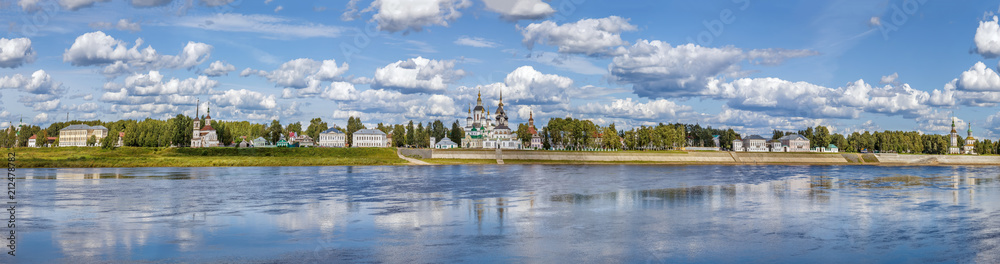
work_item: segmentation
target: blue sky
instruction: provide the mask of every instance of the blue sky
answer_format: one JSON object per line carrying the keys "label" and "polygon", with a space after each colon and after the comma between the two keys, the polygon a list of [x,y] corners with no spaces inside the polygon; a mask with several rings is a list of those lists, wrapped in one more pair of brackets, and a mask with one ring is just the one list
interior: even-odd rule
{"label": "blue sky", "polygon": [[0,128],[24,115],[24,122],[42,125],[69,119],[167,118],[179,114],[193,115],[199,100],[202,113],[210,106],[213,118],[267,123],[276,118],[286,124],[318,117],[344,127],[348,116],[360,116],[366,124],[464,120],[479,91],[493,110],[501,91],[512,122],[525,123],[530,111],[539,119],[570,116],[625,128],[661,122],[681,122],[733,128],[742,133],[769,133],[772,129],[797,130],[824,124],[843,134],[861,130],[917,130],[927,133],[947,133],[953,115],[961,127],[970,122],[977,135],[994,137],[1000,134],[1000,77],[996,72],[1000,50],[1000,29],[994,16],[1000,4],[983,1],[780,1],[735,0],[719,1],[454,0],[297,1],[255,0],[0,0],[0,16],[6,26],[0,39]]}

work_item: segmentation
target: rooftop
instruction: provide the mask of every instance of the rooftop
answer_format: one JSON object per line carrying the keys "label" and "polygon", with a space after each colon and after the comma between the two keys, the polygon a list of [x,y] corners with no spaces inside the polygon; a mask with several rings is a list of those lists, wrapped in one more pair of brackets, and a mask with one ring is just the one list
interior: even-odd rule
{"label": "rooftop", "polygon": [[362,129],[355,132],[354,131],[354,135],[385,135],[385,133],[379,130],[373,129]]}

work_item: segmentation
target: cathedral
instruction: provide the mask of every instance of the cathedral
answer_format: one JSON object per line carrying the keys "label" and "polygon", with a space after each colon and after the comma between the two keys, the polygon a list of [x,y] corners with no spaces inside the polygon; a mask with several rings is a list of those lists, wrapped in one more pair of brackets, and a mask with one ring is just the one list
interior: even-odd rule
{"label": "cathedral", "polygon": [[950,136],[949,154],[957,154],[978,155],[975,151],[975,141],[970,123],[967,131],[968,135],[965,139],[965,142],[963,146],[959,147],[958,136],[954,119],[952,121],[952,129],[949,136]]}
{"label": "cathedral", "polygon": [[490,112],[488,108],[484,108],[482,100],[481,91],[477,96],[477,106],[473,109],[469,108],[469,115],[466,120],[465,133],[465,137],[462,142],[463,148],[504,149],[521,149],[522,145],[508,123],[508,117],[503,107],[502,96],[501,90],[498,106],[494,114],[494,118],[490,119]]}
{"label": "cathedral", "polygon": [[200,123],[200,118],[198,115],[199,110],[196,110],[196,114],[193,120],[193,132],[191,144],[191,148],[208,147],[218,147],[219,143],[216,131],[211,125],[210,107],[208,108],[205,118],[205,125],[202,127]]}

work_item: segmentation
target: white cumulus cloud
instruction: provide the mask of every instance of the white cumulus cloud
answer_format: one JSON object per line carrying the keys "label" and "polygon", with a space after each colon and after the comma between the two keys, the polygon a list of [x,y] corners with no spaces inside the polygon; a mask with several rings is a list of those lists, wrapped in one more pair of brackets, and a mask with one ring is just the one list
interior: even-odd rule
{"label": "white cumulus cloud", "polygon": [[629,43],[622,40],[620,34],[625,31],[636,31],[637,27],[628,23],[628,19],[615,16],[605,18],[595,19],[583,19],[577,22],[558,25],[552,21],[546,21],[539,23],[533,23],[523,27],[517,26],[523,37],[523,44],[532,50],[536,43],[541,44],[546,44],[558,47],[558,51],[562,53],[568,53],[592,55],[614,55],[622,51],[616,48]]}
{"label": "white cumulus cloud", "polygon": [[556,11],[547,3],[540,0],[483,0],[487,9],[499,13],[504,19],[512,21],[527,19],[533,20],[542,19],[549,16]]}
{"label": "white cumulus cloud", "polygon": [[377,11],[372,17],[372,21],[377,21],[379,30],[391,32],[408,31],[421,31],[425,26],[435,25],[448,26],[449,22],[461,17],[462,13],[458,10],[471,6],[472,3],[468,0],[375,0],[364,12],[373,10]]}
{"label": "white cumulus cloud", "polygon": [[155,70],[167,68],[173,69],[182,68],[192,68],[208,60],[213,49],[211,45],[195,42],[188,42],[178,55],[161,55],[150,46],[140,49],[143,43],[143,39],[137,39],[135,45],[129,48],[125,42],[116,39],[100,31],[83,34],[76,38],[71,47],[64,52],[63,60],[75,66],[105,66],[102,73],[110,78],[138,71]]}
{"label": "white cumulus cloud", "polygon": [[374,81],[371,87],[397,90],[404,93],[441,93],[445,91],[450,83],[463,77],[465,74],[464,70],[459,69],[455,71],[455,61],[451,60],[446,61],[432,60],[421,57],[398,61],[377,69],[374,76]]}
{"label": "white cumulus cloud", "polygon": [[33,49],[31,40],[27,38],[13,38],[15,39],[0,38],[0,68],[15,68],[27,63],[33,62],[35,58],[35,53]]}
{"label": "white cumulus cloud", "polygon": [[235,66],[231,64],[226,63],[222,61],[216,61],[211,63],[208,68],[203,70],[202,73],[208,76],[216,77],[219,76],[228,75],[228,73],[236,70]]}
{"label": "white cumulus cloud", "polygon": [[1000,24],[998,24],[998,17],[993,15],[993,20],[981,21],[974,37],[974,42],[976,47],[975,52],[986,58],[995,58],[1000,56]]}

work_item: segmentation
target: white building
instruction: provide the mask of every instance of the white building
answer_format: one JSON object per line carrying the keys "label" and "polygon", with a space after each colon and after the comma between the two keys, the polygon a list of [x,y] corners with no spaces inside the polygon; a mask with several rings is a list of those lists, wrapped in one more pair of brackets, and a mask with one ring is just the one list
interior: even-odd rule
{"label": "white building", "polygon": [[758,135],[751,135],[741,140],[739,139],[733,140],[733,151],[742,152],[768,152],[768,144],[767,140],[762,137]]}
{"label": "white building", "polygon": [[779,138],[779,142],[780,141],[785,150],[782,152],[810,152],[810,140],[801,135],[797,134],[790,134]]}
{"label": "white building", "polygon": [[108,129],[102,126],[90,126],[83,124],[76,125],[71,125],[64,128],[59,131],[59,146],[63,147],[74,146],[83,147],[87,146],[87,141],[91,136],[95,137],[98,143],[99,141],[108,135]]}
{"label": "white building", "polygon": [[454,142],[449,138],[445,137],[434,145],[435,150],[436,149],[450,149],[457,148],[458,144]]}
{"label": "white building", "polygon": [[950,137],[949,154],[961,154],[961,151],[958,144],[957,133],[957,131],[955,127],[955,121],[953,117],[951,128],[952,126],[952,129],[950,133]]}
{"label": "white building", "polygon": [[386,147],[387,145],[386,134],[380,130],[372,129],[362,129],[353,133],[352,138],[352,147]]}
{"label": "white building", "polygon": [[196,115],[193,121],[193,132],[191,146],[192,148],[207,147],[220,147],[216,130],[211,125],[210,107],[205,117],[205,125],[202,127],[196,109]]}
{"label": "white building", "polygon": [[467,119],[467,123],[465,128],[466,136],[463,140],[463,144],[465,148],[506,149],[521,149],[522,145],[517,139],[516,135],[509,126],[508,121],[508,117],[503,107],[502,96],[501,92],[497,109],[495,113],[495,117],[491,119],[489,108],[484,108],[482,101],[481,94],[478,95],[477,101],[477,105],[474,110],[470,109],[470,115]]}
{"label": "white building", "polygon": [[32,135],[32,136],[28,138],[27,145],[29,147],[37,147],[37,135]]}
{"label": "white building", "polygon": [[321,132],[319,138],[319,143],[318,141],[320,147],[345,147],[346,143],[346,134],[340,130],[336,128],[330,128],[325,131]]}
{"label": "white building", "polygon": [[962,150],[962,154],[974,155],[978,155],[975,151],[975,141],[976,141],[972,134],[971,124],[969,124],[968,135],[965,140],[965,145],[964,145]]}

